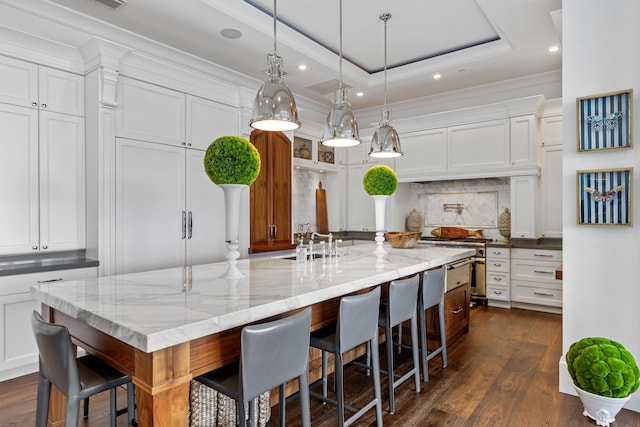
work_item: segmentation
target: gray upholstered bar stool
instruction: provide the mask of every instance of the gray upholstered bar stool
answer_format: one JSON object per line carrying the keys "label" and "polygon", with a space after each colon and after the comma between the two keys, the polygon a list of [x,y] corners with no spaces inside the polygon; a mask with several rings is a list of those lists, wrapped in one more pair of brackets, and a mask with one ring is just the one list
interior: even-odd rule
{"label": "gray upholstered bar stool", "polygon": [[[382,417],[381,391],[379,371],[378,336],[378,315],[380,299],[380,288],[376,287],[373,291],[362,294],[343,297],[340,303],[337,323],[321,329],[312,333],[310,342],[311,346],[322,350],[322,379],[314,383],[311,387],[322,384],[322,394],[311,392],[312,396],[337,406],[338,427],[348,426],[352,424],[374,406],[376,411],[377,426],[382,427],[383,422]],[[374,389],[374,396],[372,400],[359,410],[345,404],[344,397],[344,378],[343,353],[365,343],[373,347],[372,356],[372,373]],[[336,400],[327,397],[327,353],[334,353],[334,371]],[[345,409],[354,414],[345,421]]]}
{"label": "gray upholstered bar stool", "polygon": [[[308,387],[308,365],[309,339],[311,320],[311,307],[294,315],[270,322],[243,327],[241,334],[241,354],[239,364],[229,365],[195,378],[195,380],[232,398],[237,401],[237,411],[240,427],[255,427],[255,405],[251,402],[265,392],[279,385],[280,424],[284,426],[286,400],[285,393],[286,382],[297,377],[299,385],[302,423],[304,427],[310,427],[310,411]],[[249,416],[245,423],[245,408],[248,404]]]}
{"label": "gray upholstered bar stool", "polygon": [[134,387],[130,378],[109,365],[90,355],[76,358],[76,353],[67,328],[61,325],[45,322],[39,313],[34,310],[31,322],[39,353],[39,371],[36,414],[36,427],[46,427],[50,400],[50,393],[52,384],[66,396],[65,427],[78,427],[80,401],[106,390],[110,390],[110,427],[116,427],[116,417],[118,412],[116,408],[116,387],[123,385],[127,385],[127,405],[128,422],[130,426],[135,414]]}
{"label": "gray upholstered bar stool", "polygon": [[[418,302],[418,310],[421,341],[421,352],[423,371],[423,378],[424,382],[428,382],[428,361],[440,354],[442,355],[442,365],[445,369],[447,365],[447,354],[445,325],[444,306],[444,298],[446,278],[446,267],[442,267],[434,270],[428,270],[423,273],[423,279],[420,288]],[[426,318],[425,311],[432,307],[437,307],[440,339],[440,346],[429,353],[427,349]]]}
{"label": "gray upholstered bar stool", "polygon": [[[381,305],[379,321],[379,327],[384,328],[387,358],[387,368],[389,403],[389,411],[392,415],[395,411],[394,389],[412,377],[414,380],[416,393],[420,393],[420,367],[418,346],[417,305],[419,282],[419,275],[406,279],[392,281],[389,286],[389,293],[387,302]],[[392,329],[397,326],[402,327],[402,323],[408,320],[410,321],[412,350],[413,356],[413,368],[401,376],[394,373],[393,340]]]}

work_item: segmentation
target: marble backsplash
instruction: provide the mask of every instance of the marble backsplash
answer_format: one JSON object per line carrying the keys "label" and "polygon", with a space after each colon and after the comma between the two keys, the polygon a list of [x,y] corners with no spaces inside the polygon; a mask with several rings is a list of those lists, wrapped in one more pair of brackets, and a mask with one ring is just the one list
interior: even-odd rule
{"label": "marble backsplash", "polygon": [[429,235],[433,229],[443,226],[451,226],[472,229],[482,229],[485,237],[497,240],[503,239],[498,230],[498,218],[501,212],[510,207],[510,178],[487,178],[481,179],[439,181],[420,183],[404,184],[409,186],[409,205],[406,210],[410,211],[414,208],[423,215],[423,235]]}

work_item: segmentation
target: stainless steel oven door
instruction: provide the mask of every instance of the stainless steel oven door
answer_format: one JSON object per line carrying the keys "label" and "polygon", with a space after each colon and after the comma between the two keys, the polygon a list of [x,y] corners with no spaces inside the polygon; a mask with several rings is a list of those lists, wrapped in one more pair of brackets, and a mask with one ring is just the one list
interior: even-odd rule
{"label": "stainless steel oven door", "polygon": [[486,277],[485,275],[486,271],[485,258],[479,258],[475,257],[477,258],[472,258],[473,262],[473,266],[471,290],[471,295],[475,297],[486,297]]}
{"label": "stainless steel oven door", "polygon": [[471,273],[472,258],[464,258],[464,259],[448,264],[447,263],[446,282],[446,291],[448,291],[464,284],[471,282],[473,277]]}

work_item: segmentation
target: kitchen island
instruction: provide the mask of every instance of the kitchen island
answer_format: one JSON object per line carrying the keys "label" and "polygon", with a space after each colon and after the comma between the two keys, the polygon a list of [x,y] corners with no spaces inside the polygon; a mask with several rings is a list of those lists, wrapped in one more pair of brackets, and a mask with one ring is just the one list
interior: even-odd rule
{"label": "kitchen island", "polygon": [[[231,362],[239,356],[239,331],[244,325],[286,315],[308,306],[313,306],[312,331],[334,320],[339,297],[368,289],[375,286],[470,256],[472,251],[464,249],[432,247],[409,249],[393,249],[385,245],[386,254],[377,256],[373,252],[375,244],[342,248],[338,258],[300,262],[279,257],[263,257],[239,261],[237,266],[244,277],[237,279],[224,279],[220,277],[226,270],[226,263],[219,263],[33,286],[32,296],[43,303],[43,316],[50,321],[68,326],[76,344],[95,354],[132,377],[135,384],[139,426],[184,426],[187,422],[190,380],[196,376]],[[49,425],[61,425],[63,417],[62,397],[58,396],[52,402]]]}

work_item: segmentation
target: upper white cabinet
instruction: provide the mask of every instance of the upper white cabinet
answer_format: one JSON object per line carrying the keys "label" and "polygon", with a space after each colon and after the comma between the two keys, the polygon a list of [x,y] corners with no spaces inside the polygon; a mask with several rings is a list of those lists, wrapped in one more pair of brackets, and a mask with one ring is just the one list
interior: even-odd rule
{"label": "upper white cabinet", "polygon": [[509,132],[509,120],[495,120],[452,127],[448,128],[448,170],[453,173],[460,172],[467,173],[471,170],[481,170],[504,169],[509,167],[510,161]]}
{"label": "upper white cabinet", "polygon": [[146,141],[175,145],[185,145],[185,94],[158,86],[124,77],[120,77],[118,87],[118,104],[116,124],[116,136]]}
{"label": "upper white cabinet", "polygon": [[83,76],[11,58],[0,56],[0,102],[44,110],[79,116],[84,116],[84,80]]}
{"label": "upper white cabinet", "polygon": [[[348,164],[375,164],[380,163],[380,159],[378,158],[371,157],[368,155],[371,147],[369,142],[362,142],[358,145],[354,146],[341,150],[346,150],[348,157]],[[387,162],[388,165],[393,168],[393,160],[391,163]]]}
{"label": "upper white cabinet", "polygon": [[412,133],[402,134],[400,138],[403,155],[395,160],[397,174],[400,179],[409,180],[414,177],[419,178],[421,175],[435,173],[442,173],[446,172],[447,166],[447,128],[442,128]]}
{"label": "upper white cabinet", "polygon": [[512,117],[510,120],[510,128],[511,166],[516,168],[521,167],[535,167],[539,163],[537,158],[538,148],[537,140],[538,128],[537,124],[539,119],[534,115],[525,115],[527,116]]}
{"label": "upper white cabinet", "polygon": [[322,171],[336,171],[342,166],[347,164],[347,148],[337,148],[326,146],[320,143],[319,139],[300,132],[294,132],[293,141],[293,160],[292,164],[294,168]]}
{"label": "upper white cabinet", "polygon": [[13,254],[43,251],[49,252],[85,248],[85,192],[84,121],[81,117],[8,104],[0,104],[0,164],[0,193],[3,205],[9,207],[0,211],[0,254]]}
{"label": "upper white cabinet", "polygon": [[537,220],[539,181],[539,176],[516,176],[511,178],[510,186],[511,202],[511,237],[524,238],[537,238]]}
{"label": "upper white cabinet", "polygon": [[186,95],[186,146],[202,150],[206,150],[211,142],[222,136],[231,135],[238,135],[238,128],[239,126],[237,109],[229,106],[206,99],[190,95]]}
{"label": "upper white cabinet", "polygon": [[540,226],[541,236],[546,237],[562,237],[562,155],[563,151],[562,124],[562,115],[546,117],[541,119],[541,181]]}

